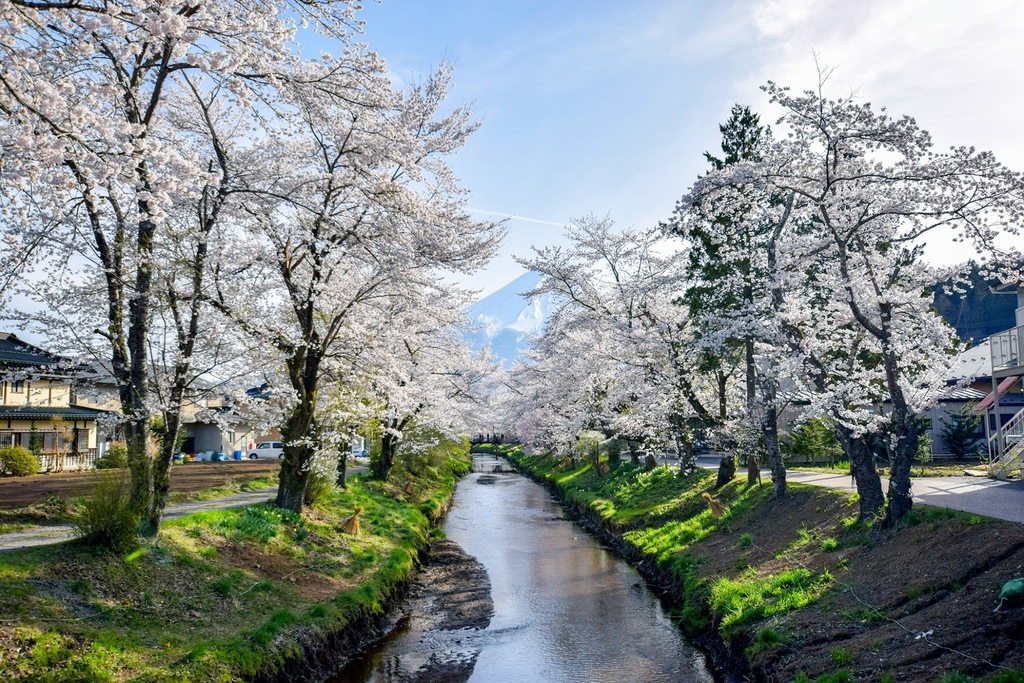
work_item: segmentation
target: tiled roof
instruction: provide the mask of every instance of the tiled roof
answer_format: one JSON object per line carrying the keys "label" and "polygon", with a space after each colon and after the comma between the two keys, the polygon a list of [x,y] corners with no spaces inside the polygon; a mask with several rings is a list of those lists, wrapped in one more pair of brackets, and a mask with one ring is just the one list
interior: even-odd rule
{"label": "tiled roof", "polygon": [[0,406],[0,419],[37,420],[47,420],[57,416],[66,419],[93,420],[110,413],[106,411],[76,406],[56,407],[14,406]]}
{"label": "tiled roof", "polygon": [[52,366],[66,360],[55,354],[50,353],[21,340],[11,333],[0,332],[0,366],[17,366],[21,367],[42,366]]}

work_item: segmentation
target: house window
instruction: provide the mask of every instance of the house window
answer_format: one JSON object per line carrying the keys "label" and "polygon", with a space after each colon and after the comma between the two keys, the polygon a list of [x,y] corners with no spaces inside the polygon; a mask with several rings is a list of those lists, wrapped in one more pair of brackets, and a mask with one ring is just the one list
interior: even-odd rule
{"label": "house window", "polygon": [[11,393],[24,393],[25,389],[25,380],[15,380],[11,382]]}
{"label": "house window", "polygon": [[15,434],[11,432],[4,432],[0,434],[0,449],[9,448],[15,445]]}

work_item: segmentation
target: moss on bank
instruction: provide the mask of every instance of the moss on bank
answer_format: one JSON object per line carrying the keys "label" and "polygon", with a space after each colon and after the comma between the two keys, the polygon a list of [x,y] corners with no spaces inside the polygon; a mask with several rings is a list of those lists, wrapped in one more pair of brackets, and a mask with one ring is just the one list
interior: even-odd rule
{"label": "moss on bank", "polygon": [[[1024,653],[1018,643],[1024,632],[1024,612],[992,616],[993,600],[1002,582],[1022,573],[1024,562],[1024,531],[1020,525],[918,505],[904,528],[888,532],[858,523],[856,497],[839,491],[791,484],[788,497],[774,501],[770,485],[749,487],[738,479],[714,491],[715,473],[703,470],[681,478],[675,468],[659,467],[650,471],[624,463],[602,477],[588,465],[575,467],[550,456],[526,456],[517,448],[502,448],[524,472],[545,483],[590,526],[628,556],[666,600],[679,627],[707,650],[720,673],[740,675],[750,681],[831,680],[937,681],[944,671],[955,670],[966,680],[1024,680]],[[724,515],[715,518],[700,495],[707,491],[728,507]]]}
{"label": "moss on bank", "polygon": [[[298,678],[312,666],[329,669],[341,654],[374,635],[390,604],[400,596],[430,537],[432,523],[441,516],[454,490],[457,476],[469,470],[468,448],[461,446],[438,467],[420,473],[412,494],[394,485],[352,478],[347,489],[334,491],[301,516],[263,504],[195,514],[165,523],[159,538],[122,557],[94,548],[65,544],[0,554],[0,680],[63,681],[220,681]],[[361,536],[342,534],[341,524],[357,505],[364,507]]]}

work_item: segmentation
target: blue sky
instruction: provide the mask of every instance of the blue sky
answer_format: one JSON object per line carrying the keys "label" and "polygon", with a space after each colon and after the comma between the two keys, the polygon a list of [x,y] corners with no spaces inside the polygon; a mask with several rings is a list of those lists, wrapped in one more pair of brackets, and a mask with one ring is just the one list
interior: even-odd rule
{"label": "blue sky", "polygon": [[[933,136],[938,147],[964,143],[991,150],[1008,166],[1024,170],[1024,140],[1019,121],[1024,111],[1024,40],[1024,4],[1016,0],[980,0],[970,3],[934,0],[737,0],[727,1],[617,0],[370,0],[363,12],[367,43],[388,61],[397,82],[428,74],[444,58],[456,64],[452,101],[470,101],[484,125],[451,163],[471,194],[470,206],[483,218],[510,214],[509,236],[500,256],[467,283],[487,295],[522,273],[510,255],[527,253],[531,244],[556,244],[561,238],[560,224],[588,213],[609,214],[620,225],[650,225],[669,216],[677,200],[705,166],[702,151],[718,149],[718,125],[736,102],[752,105],[769,124],[776,118],[757,87],[769,79],[803,90],[816,84],[815,52],[823,64],[839,67],[830,81],[836,95],[856,89],[866,100],[915,117]],[[937,238],[930,254],[945,263],[958,257]]]}

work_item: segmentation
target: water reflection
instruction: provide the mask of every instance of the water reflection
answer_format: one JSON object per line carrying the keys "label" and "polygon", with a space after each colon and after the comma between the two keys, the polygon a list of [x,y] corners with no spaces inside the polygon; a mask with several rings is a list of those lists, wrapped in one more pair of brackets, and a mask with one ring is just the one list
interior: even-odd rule
{"label": "water reflection", "polygon": [[456,642],[431,642],[419,621],[429,616],[413,614],[406,630],[390,640],[374,657],[373,672],[338,680],[398,681],[423,680],[412,673],[432,656],[460,657],[470,670],[462,669],[457,677],[434,680],[465,680],[487,682],[535,682],[712,681],[700,654],[685,642],[663,613],[657,600],[644,588],[639,575],[580,528],[563,518],[562,512],[542,487],[518,475],[494,472],[492,468],[470,475],[460,483],[445,527],[446,535],[483,564],[489,574],[495,613],[486,631],[462,631]]}

